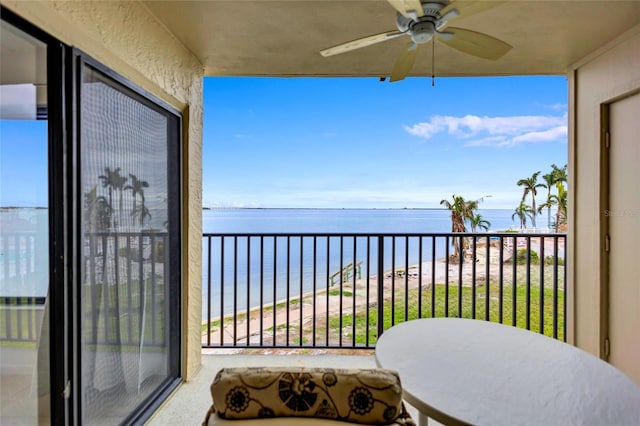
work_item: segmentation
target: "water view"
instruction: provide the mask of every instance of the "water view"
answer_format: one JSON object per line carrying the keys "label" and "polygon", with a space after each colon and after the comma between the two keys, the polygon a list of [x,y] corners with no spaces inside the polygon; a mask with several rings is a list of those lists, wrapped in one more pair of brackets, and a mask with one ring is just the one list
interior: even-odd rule
{"label": "water view", "polygon": [[[432,259],[435,249],[435,259],[444,257],[447,249],[444,239],[435,240],[428,238],[377,238],[382,234],[451,233],[451,218],[449,210],[441,209],[212,209],[203,211],[203,233],[208,234],[265,234],[261,237],[212,237],[203,239],[203,318],[219,316],[221,309],[228,314],[235,309],[247,310],[262,304],[284,299],[330,285],[342,271],[360,278],[365,275],[372,276],[378,272],[377,255],[380,242],[385,246],[384,270],[391,270],[405,264],[415,265]],[[490,224],[489,231],[516,230],[516,224],[512,219],[513,210],[495,210],[478,210]],[[292,237],[273,235],[278,233],[308,235]],[[344,238],[327,235],[316,238],[312,235],[347,234]],[[357,237],[352,234],[366,234]]]}
{"label": "water view", "polygon": [[[451,212],[446,209],[212,209],[203,211],[203,233],[231,232],[236,233],[386,233],[426,233],[451,232]],[[517,229],[518,222],[512,218],[514,211],[510,209],[481,209],[477,211],[491,224],[489,229],[493,231]]]}

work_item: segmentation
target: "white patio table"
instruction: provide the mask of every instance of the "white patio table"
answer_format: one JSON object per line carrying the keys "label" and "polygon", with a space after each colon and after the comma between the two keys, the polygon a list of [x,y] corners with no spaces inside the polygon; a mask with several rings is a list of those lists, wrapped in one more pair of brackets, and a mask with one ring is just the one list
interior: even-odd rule
{"label": "white patio table", "polygon": [[640,386],[611,365],[588,353],[575,347],[540,334],[510,326],[478,320],[451,318],[435,318],[414,320],[396,325],[383,333],[376,344],[375,356],[379,366],[398,371],[403,386],[405,399],[420,412],[420,425],[426,425],[428,417],[445,424],[504,425],[640,425]]}

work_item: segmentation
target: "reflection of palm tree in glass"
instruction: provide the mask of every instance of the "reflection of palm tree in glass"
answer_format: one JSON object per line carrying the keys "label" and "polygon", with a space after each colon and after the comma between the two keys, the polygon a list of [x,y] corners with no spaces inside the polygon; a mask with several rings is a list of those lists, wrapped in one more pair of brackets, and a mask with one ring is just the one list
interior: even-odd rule
{"label": "reflection of palm tree in glass", "polygon": [[[128,179],[120,175],[120,166],[112,170],[108,167],[105,167],[105,174],[98,177],[102,182],[102,186],[108,189],[109,205],[113,207],[112,195],[112,191],[115,190],[119,191],[119,223],[122,224],[122,215],[123,193],[124,185],[127,180]],[[113,228],[117,229],[118,225],[114,220]]]}
{"label": "reflection of palm tree in glass", "polygon": [[[149,186],[148,182],[140,179],[136,176],[132,174],[129,174],[131,184],[124,187],[124,190],[131,190],[133,198],[133,206],[131,215],[135,217],[136,215],[139,216],[139,222],[141,227],[143,226],[145,218],[152,219],[149,211],[145,204],[144,188],[148,188]],[[138,208],[137,203],[137,198],[138,194],[140,196],[141,200],[140,208]]]}
{"label": "reflection of palm tree in glass", "polygon": [[151,215],[149,209],[143,204],[141,204],[138,208],[137,206],[133,212],[132,210],[132,216],[138,216],[140,226],[143,227],[145,219],[151,220]]}
{"label": "reflection of palm tree in glass", "polygon": [[[100,355],[100,361],[106,363],[104,368],[113,369],[112,373],[117,379],[113,382],[118,383],[123,381],[124,371],[121,363],[107,347],[111,345],[120,348],[122,343],[122,324],[120,292],[121,281],[120,276],[120,239],[117,234],[111,238],[113,243],[111,254],[103,253],[103,266],[109,263],[113,268],[113,274],[107,277],[102,284],[102,297],[97,305],[93,306],[96,318],[102,317],[103,327],[110,332],[105,346],[100,348],[101,345],[96,344],[96,356]],[[102,187],[108,189],[109,204],[113,207],[113,190],[119,191],[119,223],[113,222],[113,231],[118,232],[118,226],[122,226],[123,194],[124,184],[128,179],[120,175],[121,167],[113,169],[105,166],[105,174],[97,177],[102,181]],[[110,324],[111,328],[107,328],[106,324]]]}
{"label": "reflection of palm tree in glass", "polygon": [[97,186],[93,186],[91,190],[85,193],[85,214],[86,220],[85,225],[89,232],[101,231],[105,231],[109,228],[112,218],[111,219],[112,209],[108,201],[104,196],[97,196]]}

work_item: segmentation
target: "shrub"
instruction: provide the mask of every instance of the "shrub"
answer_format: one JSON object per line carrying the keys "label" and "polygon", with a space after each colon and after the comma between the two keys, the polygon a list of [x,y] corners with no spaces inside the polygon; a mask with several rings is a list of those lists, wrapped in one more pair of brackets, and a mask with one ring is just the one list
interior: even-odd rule
{"label": "shrub", "polygon": [[[527,249],[523,248],[522,248],[517,251],[517,255],[516,260],[518,265],[523,265],[527,263]],[[530,263],[536,265],[540,263],[539,255],[538,254],[535,250],[531,250],[529,254],[530,254]]]}
{"label": "shrub", "polygon": [[[552,255],[549,255],[545,257],[545,265],[553,265],[556,258],[556,257]],[[564,266],[564,258],[560,257],[558,257],[557,260],[557,264],[560,266]]]}

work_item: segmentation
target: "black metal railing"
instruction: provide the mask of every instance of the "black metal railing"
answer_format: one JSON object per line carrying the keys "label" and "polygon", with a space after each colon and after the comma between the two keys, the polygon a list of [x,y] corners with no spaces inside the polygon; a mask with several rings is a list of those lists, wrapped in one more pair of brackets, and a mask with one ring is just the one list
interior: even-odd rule
{"label": "black metal railing", "polygon": [[43,237],[35,232],[3,232],[0,238],[0,282],[4,289],[15,288],[23,285],[34,277],[38,278],[38,274],[48,276],[48,266],[47,237]]}
{"label": "black metal railing", "polygon": [[[164,232],[99,232],[86,234],[83,241],[82,308],[85,344],[138,346],[142,340],[147,345],[162,346],[166,344],[165,325],[167,318],[167,275],[165,268],[168,263],[167,254],[168,234]],[[49,284],[48,270],[42,274],[42,257],[38,258],[34,247],[35,236],[28,234],[2,235],[0,247],[3,256],[0,265],[0,289],[19,294],[33,293],[35,288],[41,294],[45,294]],[[0,294],[0,340],[5,344],[16,342],[37,342],[44,314],[46,297],[18,296]]]}
{"label": "black metal railing", "polygon": [[16,342],[20,344],[37,342],[44,313],[45,296],[48,284],[48,276],[49,272],[47,236],[34,232],[27,231],[19,232],[3,232],[0,236],[0,340],[4,345],[8,342]]}
{"label": "black metal railing", "polygon": [[231,347],[374,348],[377,337],[396,323],[424,317],[463,317],[499,322],[535,331],[565,341],[566,234],[482,233],[380,234],[281,234],[203,234],[203,347]]}
{"label": "black metal railing", "polygon": [[43,317],[45,300],[45,297],[0,297],[0,341],[23,342],[36,342],[39,335]]}

